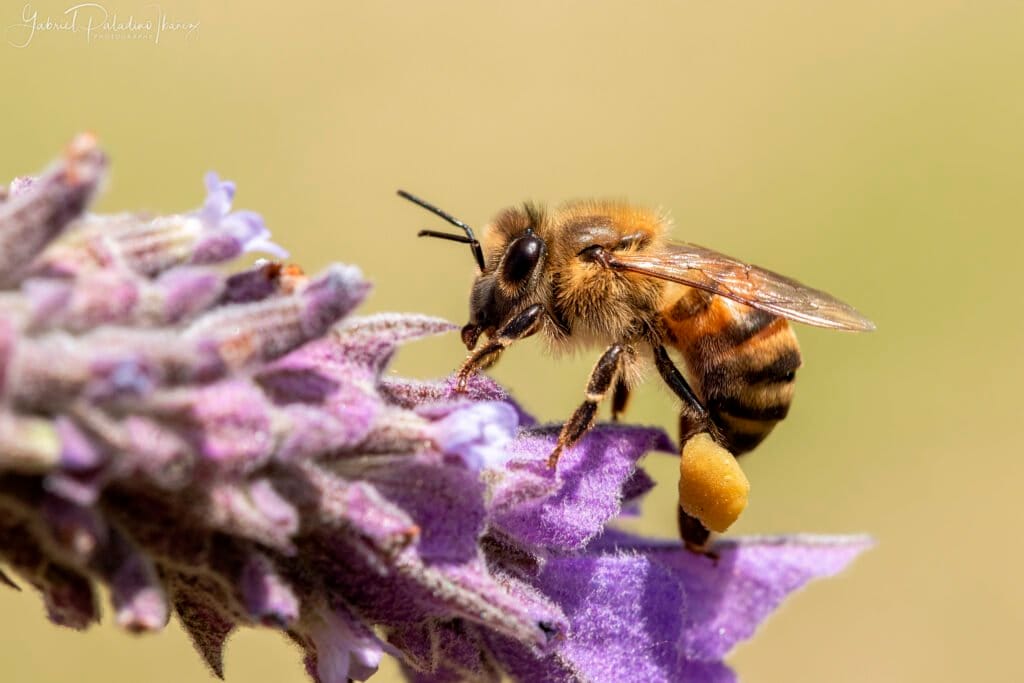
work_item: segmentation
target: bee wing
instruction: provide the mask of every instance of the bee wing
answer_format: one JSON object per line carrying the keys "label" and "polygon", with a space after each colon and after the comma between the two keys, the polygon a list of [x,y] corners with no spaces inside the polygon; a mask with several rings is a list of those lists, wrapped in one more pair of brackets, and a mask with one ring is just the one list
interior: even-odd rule
{"label": "bee wing", "polygon": [[762,268],[737,260],[701,246],[684,243],[671,243],[659,252],[607,253],[607,265],[617,270],[633,272],[701,289],[794,321],[820,327],[853,331],[867,331],[875,329],[875,325],[851,306],[822,291],[811,288],[795,280]]}

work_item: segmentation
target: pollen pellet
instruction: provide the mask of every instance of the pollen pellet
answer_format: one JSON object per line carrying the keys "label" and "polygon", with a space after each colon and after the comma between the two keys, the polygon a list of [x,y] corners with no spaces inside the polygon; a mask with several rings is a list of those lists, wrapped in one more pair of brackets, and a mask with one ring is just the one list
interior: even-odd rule
{"label": "pollen pellet", "polygon": [[733,524],[746,507],[749,493],[749,483],[735,457],[723,447],[717,444],[707,432],[695,435],[683,446],[680,464],[679,502],[684,511],[700,520],[710,531],[724,532]]}

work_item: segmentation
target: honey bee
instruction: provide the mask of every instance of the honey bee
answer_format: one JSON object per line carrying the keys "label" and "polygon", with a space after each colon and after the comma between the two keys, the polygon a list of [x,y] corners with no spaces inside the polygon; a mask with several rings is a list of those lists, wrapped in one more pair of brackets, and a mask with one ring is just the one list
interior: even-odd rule
{"label": "honey bee", "polygon": [[[681,536],[691,550],[704,549],[711,531],[725,531],[745,508],[749,485],[735,458],[755,448],[788,413],[802,354],[789,321],[847,331],[872,331],[874,324],[846,303],[789,278],[696,245],[667,240],[669,221],[658,212],[620,202],[587,200],[567,203],[549,212],[531,204],[505,209],[485,228],[480,242],[467,224],[401,189],[398,194],[461,229],[462,235],[423,229],[418,235],[468,243],[479,270],[470,294],[470,317],[460,334],[470,353],[457,374],[457,390],[464,390],[469,377],[492,364],[511,343],[541,332],[555,351],[595,347],[603,350],[590,375],[583,401],[563,427],[547,464],[554,469],[562,452],[579,440],[593,424],[599,404],[610,395],[614,421],[625,411],[630,393],[651,365],[681,402],[679,423],[681,453],[678,518]],[[668,349],[682,361],[681,372]]]}

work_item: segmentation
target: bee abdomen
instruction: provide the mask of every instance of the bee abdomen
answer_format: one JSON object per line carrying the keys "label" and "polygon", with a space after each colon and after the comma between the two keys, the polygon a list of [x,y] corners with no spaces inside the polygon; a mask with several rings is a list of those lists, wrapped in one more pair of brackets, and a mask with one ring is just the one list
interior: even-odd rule
{"label": "bee abdomen", "polygon": [[[802,361],[795,336],[788,324],[784,324],[761,344],[743,345],[750,348],[737,349],[736,353],[721,356],[716,368],[707,374],[703,385],[708,409],[728,448],[736,455],[752,450],[766,437],[778,422],[786,417],[792,400],[795,374]],[[707,381],[724,377],[724,381]]]}
{"label": "bee abdomen", "polygon": [[707,307],[695,312],[689,320],[675,322],[678,345],[686,358],[699,392],[726,447],[736,456],[754,449],[787,414],[792,400],[796,370],[801,366],[801,357],[796,337],[787,321],[762,311],[714,296]]}

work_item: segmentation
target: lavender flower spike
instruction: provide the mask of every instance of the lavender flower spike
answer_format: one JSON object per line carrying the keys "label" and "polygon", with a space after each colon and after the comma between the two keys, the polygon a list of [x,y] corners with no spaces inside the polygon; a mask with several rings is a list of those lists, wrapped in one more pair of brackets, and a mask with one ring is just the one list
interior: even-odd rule
{"label": "lavender flower spike", "polygon": [[316,277],[271,260],[228,276],[204,266],[272,243],[258,214],[230,211],[235,185],[207,176],[207,200],[198,212],[153,218],[83,213],[106,165],[92,138],[82,138],[41,178],[18,180],[0,203],[0,584],[26,583],[38,589],[53,622],[82,630],[98,620],[97,586],[107,587],[117,624],[135,632],[157,631],[176,616],[213,672],[223,676],[223,644],[240,625],[277,629],[303,648],[306,671],[317,683],[339,683],[371,677],[384,655],[396,657],[412,681],[734,681],[723,658],[792,592],[810,580],[838,573],[870,543],[866,538],[797,536],[727,540],[716,545],[717,561],[692,554],[676,543],[631,536],[613,527],[654,484],[637,464],[648,450],[677,452],[667,436],[654,428],[600,425],[564,455],[556,473],[545,467],[558,430],[541,426],[485,377],[472,379],[465,394],[454,394],[451,381],[425,382],[382,376],[399,344],[454,328],[442,320],[412,315],[350,316],[370,288],[356,267],[335,265]]}
{"label": "lavender flower spike", "polygon": [[99,186],[106,164],[106,158],[98,149],[94,136],[85,134],[76,138],[66,149],[64,156],[32,183],[12,182],[9,200],[0,205],[0,287],[9,286],[15,281],[26,265],[84,209]]}

